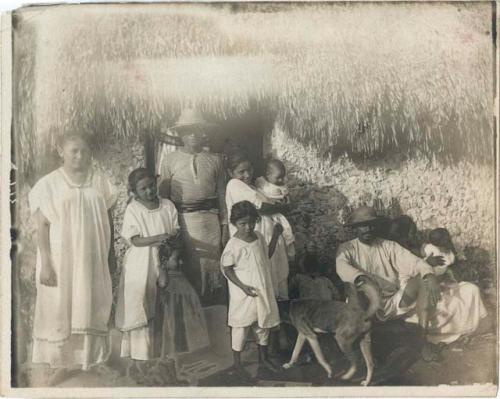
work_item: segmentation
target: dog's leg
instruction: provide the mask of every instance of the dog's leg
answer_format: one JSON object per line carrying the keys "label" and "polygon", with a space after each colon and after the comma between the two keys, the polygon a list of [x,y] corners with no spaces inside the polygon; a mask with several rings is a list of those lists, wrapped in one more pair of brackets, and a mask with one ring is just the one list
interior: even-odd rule
{"label": "dog's leg", "polygon": [[360,342],[360,348],[366,364],[367,372],[366,379],[361,382],[361,385],[366,386],[370,384],[372,377],[374,368],[374,364],[371,349],[371,336],[369,331],[363,338]]}
{"label": "dog's leg", "polygon": [[340,349],[345,354],[349,361],[350,361],[351,365],[347,372],[343,374],[340,378],[344,380],[351,379],[357,371],[356,362],[356,357],[354,352],[352,348],[353,343],[352,339],[346,339],[341,335],[337,335],[336,339]]}
{"label": "dog's leg", "polygon": [[332,371],[331,367],[328,363],[324,357],[318,341],[316,336],[312,337],[313,338],[307,337],[308,342],[311,346],[316,357],[321,366],[324,368],[328,375],[328,379],[332,377]]}
{"label": "dog's leg", "polygon": [[304,344],[305,340],[305,336],[299,332],[296,341],[292,355],[290,361],[287,363],[283,364],[283,368],[288,369],[294,366],[294,365],[297,361]]}

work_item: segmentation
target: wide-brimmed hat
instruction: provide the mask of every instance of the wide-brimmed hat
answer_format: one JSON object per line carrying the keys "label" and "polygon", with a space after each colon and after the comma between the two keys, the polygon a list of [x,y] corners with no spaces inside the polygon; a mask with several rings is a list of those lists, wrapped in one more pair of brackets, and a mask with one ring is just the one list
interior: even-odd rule
{"label": "wide-brimmed hat", "polygon": [[181,134],[186,131],[189,131],[190,128],[197,127],[201,127],[210,129],[214,129],[216,126],[216,124],[208,122],[203,116],[199,110],[191,108],[187,108],[182,110],[178,120],[176,124],[168,128]]}
{"label": "wide-brimmed hat", "polygon": [[351,215],[350,221],[344,226],[353,227],[363,225],[370,224],[378,222],[385,220],[385,218],[377,215],[376,211],[373,207],[367,206],[360,206],[353,211]]}

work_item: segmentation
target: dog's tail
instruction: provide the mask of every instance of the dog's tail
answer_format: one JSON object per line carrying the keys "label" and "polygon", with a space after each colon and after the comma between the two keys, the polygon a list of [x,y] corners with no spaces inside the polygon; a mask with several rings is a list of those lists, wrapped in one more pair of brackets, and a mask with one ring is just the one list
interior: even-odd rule
{"label": "dog's tail", "polygon": [[368,306],[363,306],[361,302],[358,291],[353,284],[347,284],[347,300],[349,306],[365,310],[365,318],[369,319],[376,313],[379,308],[381,303],[381,299],[379,291],[371,284],[364,284],[359,288],[364,294],[368,302]]}

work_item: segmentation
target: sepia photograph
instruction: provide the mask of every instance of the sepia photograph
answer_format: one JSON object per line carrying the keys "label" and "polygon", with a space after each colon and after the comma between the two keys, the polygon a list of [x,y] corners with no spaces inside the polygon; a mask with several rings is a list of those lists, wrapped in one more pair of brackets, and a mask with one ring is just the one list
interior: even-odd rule
{"label": "sepia photograph", "polygon": [[2,188],[10,204],[10,219],[1,222],[10,235],[7,251],[11,267],[3,267],[3,330],[2,392],[14,396],[95,396],[93,389],[108,389],[103,396],[193,395],[192,387],[204,388],[197,396],[325,396],[416,395],[461,396],[466,393],[495,397],[498,385],[497,160],[498,71],[496,2],[183,2],[26,5],[2,15],[2,83],[10,76],[10,94],[2,84],[2,110],[10,103],[9,122],[2,124],[2,157],[10,157],[10,170],[3,170]]}

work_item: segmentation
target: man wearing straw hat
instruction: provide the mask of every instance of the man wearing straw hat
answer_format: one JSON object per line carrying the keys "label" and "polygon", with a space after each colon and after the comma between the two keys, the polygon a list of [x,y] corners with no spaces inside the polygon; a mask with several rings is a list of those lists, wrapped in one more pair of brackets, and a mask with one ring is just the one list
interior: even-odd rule
{"label": "man wearing straw hat", "polygon": [[215,126],[207,122],[198,110],[192,109],[184,109],[181,114],[176,124],[170,128],[179,135],[183,145],[178,150],[168,154],[159,167],[161,178],[160,192],[162,196],[170,198],[177,207],[179,214],[179,220],[188,258],[187,260],[186,275],[197,291],[204,305],[222,302],[224,280],[220,272],[219,263],[223,238],[228,237],[227,226],[227,216],[225,206],[225,177],[221,157],[203,150],[206,136]]}
{"label": "man wearing straw hat", "polygon": [[340,245],[337,252],[336,267],[337,273],[343,281],[355,284],[362,292],[364,284],[371,285],[377,288],[381,294],[382,300],[381,306],[377,313],[377,317],[382,321],[411,315],[416,310],[418,318],[418,322],[422,329],[426,342],[422,350],[422,355],[425,360],[434,360],[437,354],[434,346],[427,342],[429,338],[428,332],[429,318],[435,312],[440,296],[439,286],[431,266],[428,262],[437,264],[441,261],[437,256],[426,261],[416,256],[395,242],[377,237],[375,233],[377,223],[383,219],[377,216],[375,209],[367,206],[363,206],[354,210],[350,222],[347,226],[355,228],[357,238]]}

